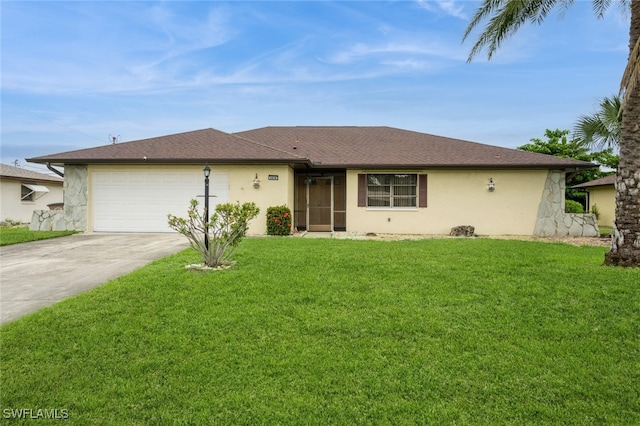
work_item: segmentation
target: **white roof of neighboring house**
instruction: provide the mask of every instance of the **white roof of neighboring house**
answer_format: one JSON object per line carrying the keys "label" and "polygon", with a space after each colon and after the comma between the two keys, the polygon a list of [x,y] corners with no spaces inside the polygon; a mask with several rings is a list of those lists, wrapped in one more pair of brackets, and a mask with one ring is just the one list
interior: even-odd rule
{"label": "white roof of neighboring house", "polygon": [[16,180],[20,180],[32,182],[44,182],[58,184],[62,185],[63,179],[57,176],[48,175],[4,164],[0,164],[0,177]]}

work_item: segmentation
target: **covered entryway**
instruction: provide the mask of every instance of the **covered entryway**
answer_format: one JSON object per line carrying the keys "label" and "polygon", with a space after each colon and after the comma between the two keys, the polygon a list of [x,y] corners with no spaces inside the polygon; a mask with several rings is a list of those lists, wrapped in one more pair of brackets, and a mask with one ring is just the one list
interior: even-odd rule
{"label": "covered entryway", "polygon": [[[204,203],[204,178],[200,169],[176,171],[160,168],[156,170],[94,171],[91,176],[90,196],[93,231],[100,232],[172,232],[167,223],[167,214],[173,214],[180,217],[186,217],[188,207],[191,199],[197,199],[202,207]],[[229,186],[228,174],[212,173],[210,179],[210,209],[214,208],[216,204],[228,202]]]}
{"label": "covered entryway", "polygon": [[346,216],[346,190],[345,173],[318,173],[316,174],[297,174],[296,179],[296,188],[295,225],[298,230],[305,230],[315,232],[328,232],[336,230],[346,230],[345,222]]}

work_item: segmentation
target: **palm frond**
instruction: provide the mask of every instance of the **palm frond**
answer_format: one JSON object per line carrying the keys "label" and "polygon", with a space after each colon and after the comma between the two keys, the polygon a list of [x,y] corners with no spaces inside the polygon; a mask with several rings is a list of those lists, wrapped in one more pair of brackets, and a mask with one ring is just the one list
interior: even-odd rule
{"label": "palm frond", "polygon": [[[540,25],[553,9],[558,8],[563,12],[573,4],[575,0],[484,0],[482,4],[477,10],[466,29],[463,38],[463,43],[481,23],[487,21],[487,24],[470,51],[467,61],[468,63],[482,50],[486,49],[488,60],[492,57],[503,41],[515,33],[523,25],[528,22]],[[613,0],[593,0],[593,9],[597,17],[602,18]],[[629,0],[618,0],[624,6],[629,4]]]}
{"label": "palm frond", "polygon": [[536,1],[526,0],[485,0],[473,17],[468,26],[463,37],[463,42],[468,38],[475,28],[479,26],[481,22],[488,20],[487,24],[472,48],[468,57],[467,62],[471,61],[475,55],[486,48],[488,59],[492,57],[503,41],[513,35],[523,25],[528,22],[539,24],[544,20],[550,11],[560,4],[567,7],[572,4],[574,0],[540,0]]}
{"label": "palm frond", "polygon": [[593,0],[593,10],[596,15],[598,18],[602,18],[609,7],[611,3],[611,0]]}
{"label": "palm frond", "polygon": [[618,146],[620,138],[622,120],[621,109],[621,98],[615,95],[603,98],[598,111],[592,115],[583,115],[579,117],[574,127],[573,133],[575,138],[580,140],[582,144],[596,150],[600,150],[604,148],[613,148]]}

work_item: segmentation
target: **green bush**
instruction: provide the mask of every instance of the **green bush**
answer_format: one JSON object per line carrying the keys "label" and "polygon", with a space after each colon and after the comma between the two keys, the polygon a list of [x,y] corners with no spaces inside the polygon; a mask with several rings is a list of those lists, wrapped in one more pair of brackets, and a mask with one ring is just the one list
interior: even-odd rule
{"label": "green bush", "polygon": [[285,235],[290,235],[291,233],[292,216],[289,207],[282,205],[284,206],[276,206],[268,207],[266,216],[267,224],[267,231],[268,235],[276,235],[280,236]]}
{"label": "green bush", "polygon": [[565,203],[565,212],[568,213],[584,213],[584,209],[581,203],[571,200],[566,200]]}

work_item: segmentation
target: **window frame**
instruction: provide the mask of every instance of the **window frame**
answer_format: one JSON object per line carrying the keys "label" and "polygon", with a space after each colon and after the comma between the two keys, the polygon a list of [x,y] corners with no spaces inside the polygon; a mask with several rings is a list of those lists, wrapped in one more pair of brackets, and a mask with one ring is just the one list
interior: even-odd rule
{"label": "window frame", "polygon": [[[367,173],[365,178],[366,206],[369,209],[375,209],[384,210],[388,209],[397,210],[418,210],[419,180],[417,173]],[[383,193],[388,187],[388,195],[375,194],[370,188],[376,184],[371,184],[372,178],[378,181],[383,181],[378,185],[384,188]],[[396,182],[396,178],[407,178],[408,176],[412,182],[406,183]],[[372,205],[371,201],[376,198],[381,202],[386,204],[378,205]],[[405,190],[400,190],[400,188],[405,188]]]}

